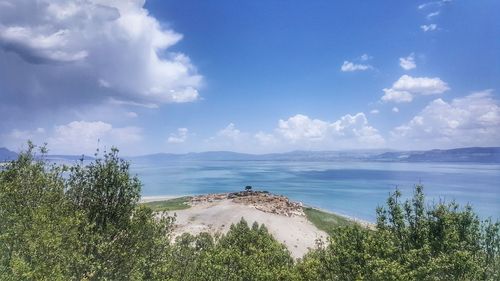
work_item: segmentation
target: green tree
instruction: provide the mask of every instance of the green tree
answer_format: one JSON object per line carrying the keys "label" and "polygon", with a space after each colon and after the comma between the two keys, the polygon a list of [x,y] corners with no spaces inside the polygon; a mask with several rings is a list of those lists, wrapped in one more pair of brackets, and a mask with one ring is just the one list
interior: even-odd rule
{"label": "green tree", "polygon": [[127,227],[132,213],[140,198],[141,184],[138,178],[130,175],[129,170],[130,164],[118,156],[118,149],[112,148],[109,153],[105,153],[103,158],[98,158],[86,166],[82,160],[80,164],[72,167],[68,183],[68,195],[71,200],[80,210],[84,211],[90,221],[94,224],[97,231],[102,232],[115,232]]}
{"label": "green tree", "polygon": [[0,173],[0,280],[163,280],[167,270],[166,266],[170,244],[169,235],[173,219],[165,215],[154,213],[151,209],[137,205],[140,189],[140,184],[137,178],[129,176],[129,164],[119,159],[115,148],[102,159],[98,159],[86,166],[82,163],[78,166],[70,168],[47,163],[45,156],[46,151],[44,147],[40,148],[40,154],[36,154],[36,147],[29,142],[27,151],[21,152],[18,159],[9,163]]}
{"label": "green tree", "polygon": [[48,165],[44,159],[46,149],[41,146],[39,155],[35,154],[36,148],[32,143],[28,143],[28,149],[20,153],[18,159],[11,162],[0,172],[0,280],[68,280],[75,279],[75,269],[86,260],[81,251],[81,242],[79,238],[79,227],[84,218],[82,214],[74,209],[71,203],[65,196],[63,174],[67,168],[53,165]]}
{"label": "green tree", "polygon": [[172,224],[172,218],[168,217],[157,218],[155,213],[151,209],[137,206],[140,196],[141,184],[138,178],[129,174],[129,163],[119,158],[117,148],[112,148],[110,152],[85,166],[83,160],[80,164],[71,168],[69,178],[67,182],[67,196],[77,210],[85,215],[87,219],[81,227],[81,233],[84,246],[84,256],[89,257],[84,275],[93,280],[132,280],[159,279],[166,270],[163,265],[169,248],[168,232]]}
{"label": "green tree", "polygon": [[[416,186],[413,198],[402,202],[400,191],[393,192],[387,200],[387,207],[377,208],[377,224],[375,230],[364,229],[357,226],[342,227],[334,231],[327,246],[308,255],[297,266],[302,276],[313,276],[318,280],[498,280],[499,264],[499,242],[500,236],[499,223],[493,223],[489,220],[481,222],[470,206],[461,208],[454,202],[447,204],[443,203],[427,206],[424,199],[423,186]],[[304,264],[314,264],[317,271],[312,273],[304,270]]]}
{"label": "green tree", "polygon": [[265,227],[256,223],[249,227],[246,221],[242,219],[239,223],[231,226],[228,234],[213,238],[205,233],[195,236],[184,234],[177,239],[171,252],[171,280],[293,280],[297,279],[293,268],[294,262],[287,249],[270,235]]}

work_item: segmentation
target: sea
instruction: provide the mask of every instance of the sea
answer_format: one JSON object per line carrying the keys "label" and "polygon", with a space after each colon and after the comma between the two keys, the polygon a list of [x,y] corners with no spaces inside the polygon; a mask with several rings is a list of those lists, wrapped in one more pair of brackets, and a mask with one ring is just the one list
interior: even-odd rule
{"label": "sea", "polygon": [[448,203],[454,201],[463,206],[469,203],[482,219],[492,218],[494,220],[500,219],[500,164],[464,163],[412,163],[390,162],[311,162],[289,161],[172,161],[156,162],[150,164],[142,162],[136,164],[132,161],[131,172],[138,175],[143,184],[142,196],[179,195],[177,196],[240,191],[249,184],[255,190],[261,190],[283,195],[310,206],[372,222],[376,220],[376,206],[384,206],[390,193],[398,189],[403,193],[403,199],[411,197],[416,184],[423,184],[428,204],[443,202]]}

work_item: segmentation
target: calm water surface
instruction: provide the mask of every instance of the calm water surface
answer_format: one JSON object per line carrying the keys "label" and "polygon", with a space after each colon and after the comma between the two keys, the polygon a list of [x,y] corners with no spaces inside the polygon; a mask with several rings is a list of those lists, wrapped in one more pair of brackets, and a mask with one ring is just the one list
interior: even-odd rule
{"label": "calm water surface", "polygon": [[471,203],[482,218],[491,217],[500,218],[500,165],[483,164],[429,163],[378,163],[356,162],[297,162],[275,161],[184,161],[147,164],[132,164],[132,172],[137,174],[143,183],[143,196],[196,194],[239,191],[246,185],[252,185],[256,189],[285,195],[294,200],[302,201],[306,204],[371,221],[375,220],[375,208],[379,205],[384,204],[387,197],[396,187],[400,189],[405,197],[411,196],[415,184],[422,183],[429,202],[449,201],[455,200],[461,204]]}

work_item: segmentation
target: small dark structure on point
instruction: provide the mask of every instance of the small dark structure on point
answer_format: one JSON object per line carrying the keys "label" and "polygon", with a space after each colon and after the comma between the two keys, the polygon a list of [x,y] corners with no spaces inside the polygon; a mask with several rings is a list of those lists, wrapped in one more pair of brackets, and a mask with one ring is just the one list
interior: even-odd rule
{"label": "small dark structure on point", "polygon": [[252,186],[247,185],[246,187],[245,185],[245,191],[251,191],[252,190]]}

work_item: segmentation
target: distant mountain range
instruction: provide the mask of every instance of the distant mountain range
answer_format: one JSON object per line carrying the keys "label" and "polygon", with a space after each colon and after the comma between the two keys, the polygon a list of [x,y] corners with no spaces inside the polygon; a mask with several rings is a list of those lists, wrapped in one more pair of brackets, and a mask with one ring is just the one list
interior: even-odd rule
{"label": "distant mountain range", "polygon": [[[85,155],[84,156],[80,155],[47,155],[47,159],[49,159],[55,161],[60,160],[67,161],[80,160],[83,156],[85,160],[91,160],[95,158]],[[17,158],[18,157],[18,153],[12,151],[7,149],[7,148],[0,147],[0,162],[3,162],[13,160]]]}
{"label": "distant mountain range", "polygon": [[[251,154],[223,151],[217,151],[180,154],[162,153],[131,157],[125,157],[136,163],[151,163],[169,161],[364,161],[387,162],[465,162],[488,163],[500,163],[500,147],[466,147],[468,148],[446,149],[438,149],[422,151],[399,151],[383,149],[373,150],[320,151],[295,151],[284,153],[256,154]],[[15,159],[18,154],[5,148],[0,148],[0,162]],[[75,161],[81,159],[82,155],[48,155],[47,158],[53,160],[58,160]],[[94,157],[85,156],[85,160],[90,160]]]}
{"label": "distant mountain range", "polygon": [[377,161],[388,161],[395,162],[393,161],[412,162],[469,162],[492,163],[500,163],[500,147],[469,147],[467,148],[462,148],[441,150],[437,149],[425,151],[414,151],[392,152],[387,152],[370,158],[370,160]]}
{"label": "distant mountain range", "polygon": [[17,158],[17,153],[16,153],[5,148],[1,148],[0,146],[0,162],[12,160],[16,158]]}
{"label": "distant mountain range", "polygon": [[468,148],[462,148],[441,150],[437,149],[424,151],[402,151],[380,150],[361,150],[339,151],[295,151],[284,153],[260,154],[260,155],[221,151],[179,154],[161,153],[128,158],[136,162],[188,161],[190,160],[205,161],[312,161],[364,161],[387,162],[465,162],[488,163],[500,163],[500,147],[470,147]]}

